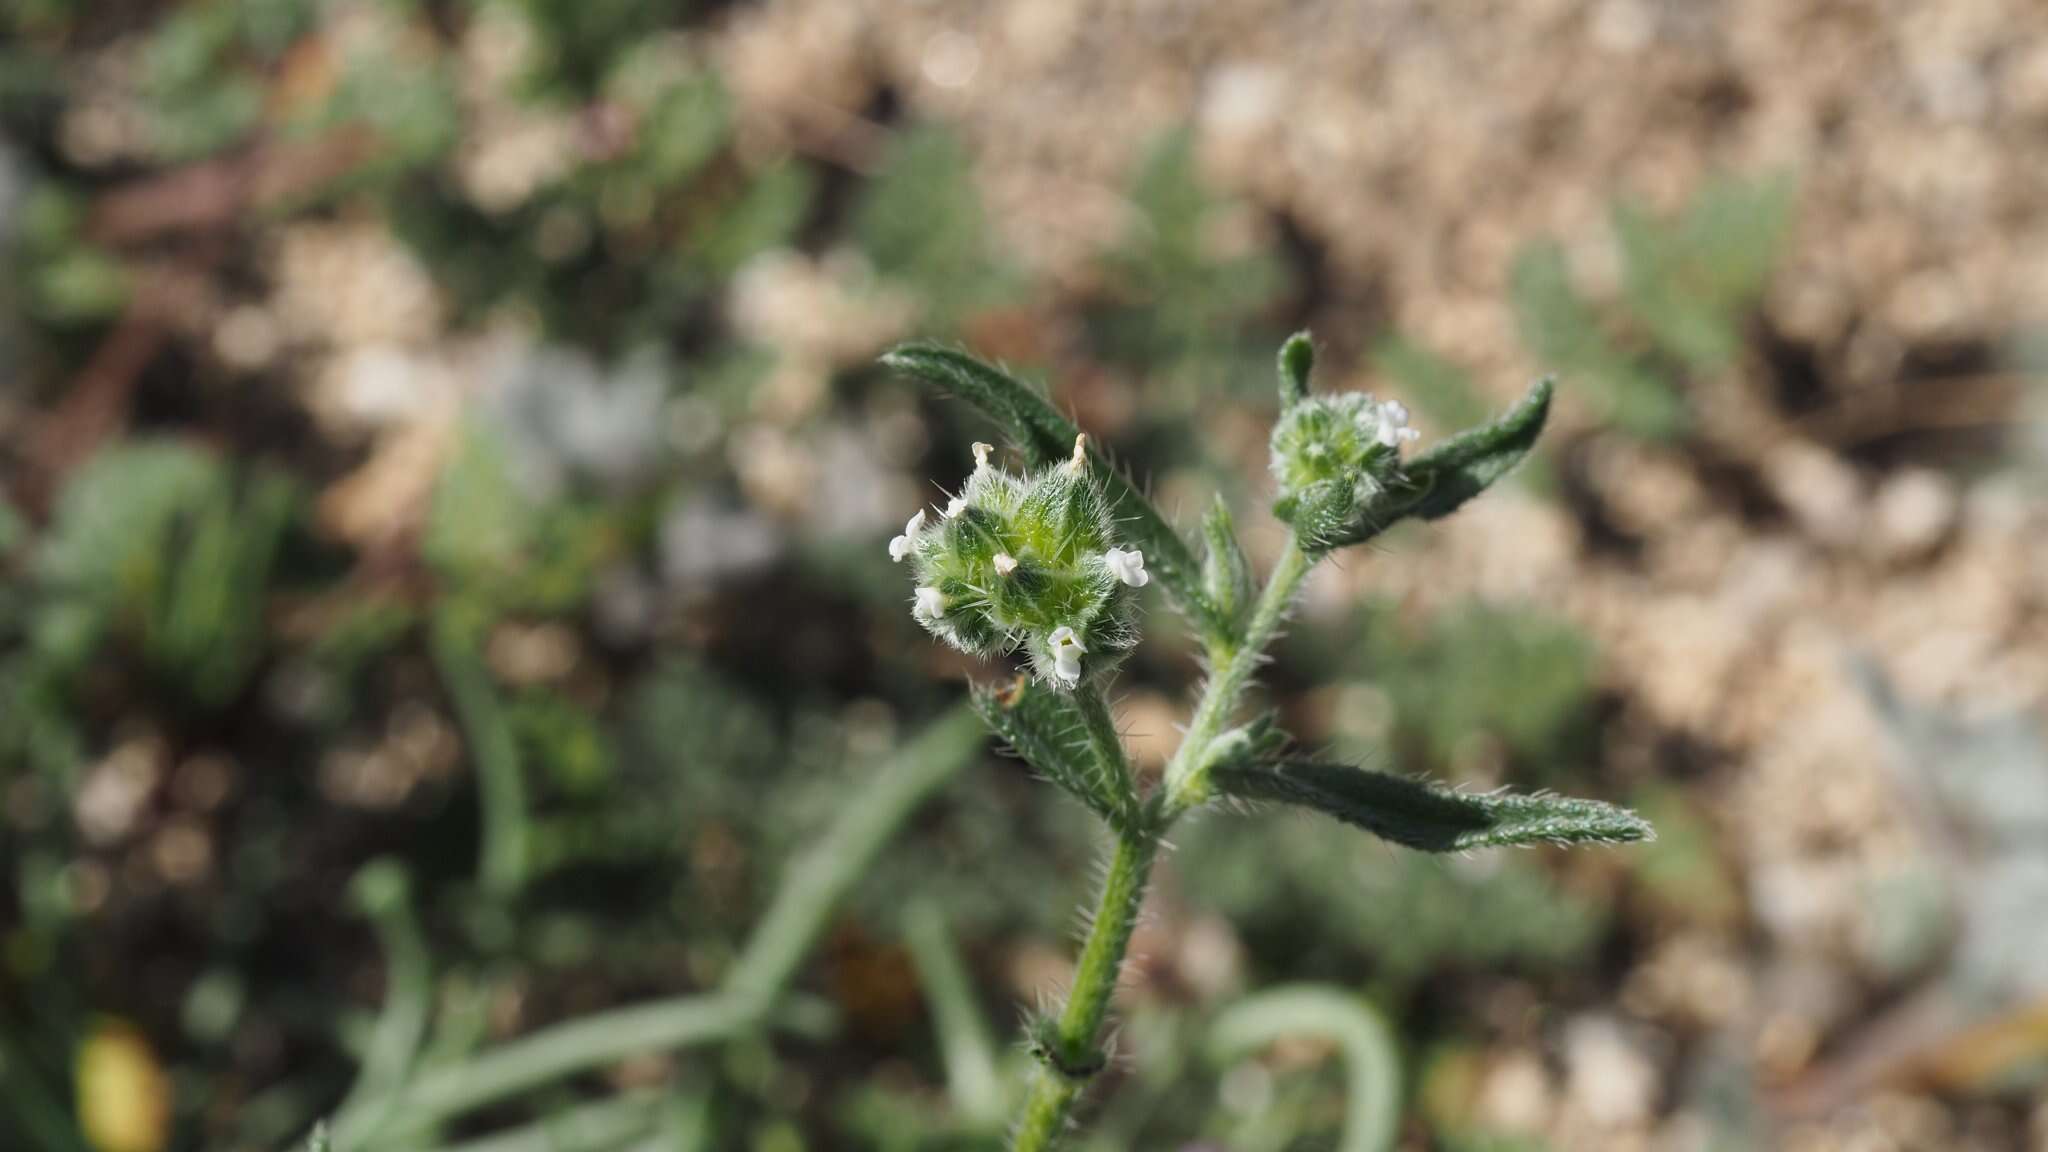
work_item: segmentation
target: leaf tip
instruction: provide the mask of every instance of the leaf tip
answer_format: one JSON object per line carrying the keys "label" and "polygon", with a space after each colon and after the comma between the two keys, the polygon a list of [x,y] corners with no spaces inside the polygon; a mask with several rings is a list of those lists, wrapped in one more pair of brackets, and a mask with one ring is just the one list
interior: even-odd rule
{"label": "leaf tip", "polygon": [[1308,393],[1316,356],[1315,349],[1310,331],[1304,330],[1294,334],[1283,343],[1278,358],[1281,400],[1284,406],[1291,405],[1305,398]]}

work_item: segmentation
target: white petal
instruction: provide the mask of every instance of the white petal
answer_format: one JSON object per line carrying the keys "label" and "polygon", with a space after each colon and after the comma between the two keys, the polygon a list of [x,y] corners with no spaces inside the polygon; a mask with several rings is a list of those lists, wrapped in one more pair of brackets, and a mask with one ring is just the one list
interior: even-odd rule
{"label": "white petal", "polygon": [[909,535],[898,535],[889,542],[888,551],[892,561],[901,562],[913,549],[913,544]]}
{"label": "white petal", "polygon": [[1006,553],[997,553],[993,559],[993,566],[999,575],[1007,576],[1018,567],[1018,560]]}
{"label": "white petal", "polygon": [[957,516],[966,508],[967,504],[964,497],[955,496],[949,503],[945,510],[944,515],[949,518]]}
{"label": "white petal", "polygon": [[914,537],[922,530],[926,523],[926,511],[920,507],[907,522],[904,531],[905,537]]}
{"label": "white petal", "polygon": [[944,615],[945,601],[938,588],[931,586],[921,586],[914,589],[915,601],[912,614],[919,619],[941,619]]}
{"label": "white petal", "polygon": [[1122,583],[1134,587],[1144,587],[1149,581],[1149,574],[1144,571],[1144,558],[1142,552],[1135,550],[1126,551],[1120,548],[1112,548],[1105,553],[1105,563]]}

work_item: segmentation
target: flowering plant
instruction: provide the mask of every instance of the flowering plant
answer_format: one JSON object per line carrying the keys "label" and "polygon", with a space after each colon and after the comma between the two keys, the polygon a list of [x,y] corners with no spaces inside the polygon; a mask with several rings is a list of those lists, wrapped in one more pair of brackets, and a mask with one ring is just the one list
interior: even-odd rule
{"label": "flowering plant", "polygon": [[[993,367],[943,346],[913,345],[892,351],[885,362],[979,406],[1010,435],[1028,470],[1016,476],[996,465],[992,446],[975,444],[976,468],[939,516],[916,512],[887,550],[915,572],[911,613],[935,636],[965,651],[993,659],[1020,652],[1031,674],[974,695],[983,719],[1026,761],[1101,817],[1115,838],[1101,893],[1064,1007],[1029,1028],[1037,1068],[1012,1140],[1017,1152],[1042,1152],[1057,1145],[1083,1088],[1108,1060],[1100,1034],[1161,839],[1182,815],[1221,802],[1281,802],[1311,808],[1408,847],[1442,853],[1525,843],[1625,842],[1650,838],[1650,826],[1632,813],[1603,803],[1544,795],[1475,794],[1296,753],[1270,712],[1235,724],[1242,699],[1312,565],[1331,551],[1365,542],[1405,518],[1442,518],[1500,478],[1526,455],[1545,422],[1553,388],[1545,379],[1505,415],[1406,458],[1402,449],[1420,437],[1403,406],[1361,394],[1311,395],[1314,347],[1304,332],[1285,343],[1279,357],[1281,413],[1271,439],[1276,514],[1291,531],[1265,586],[1256,590],[1227,509],[1219,500],[1202,523],[1203,556],[1037,392]],[[1199,634],[1210,673],[1183,740],[1156,783],[1142,788],[1125,754],[1105,695],[1120,659],[1138,640],[1135,595],[1156,576],[1165,594]]]}

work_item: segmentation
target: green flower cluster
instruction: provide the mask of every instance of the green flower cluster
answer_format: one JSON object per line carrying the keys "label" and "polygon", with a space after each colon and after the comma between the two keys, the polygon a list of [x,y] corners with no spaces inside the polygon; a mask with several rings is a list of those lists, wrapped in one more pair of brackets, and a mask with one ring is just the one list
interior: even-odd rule
{"label": "green flower cluster", "polygon": [[1325,543],[1314,526],[1345,524],[1372,507],[1389,488],[1402,482],[1400,447],[1420,435],[1409,426],[1409,410],[1397,401],[1378,402],[1368,393],[1344,393],[1301,398],[1286,408],[1271,435],[1271,468],[1280,489],[1274,513],[1298,529],[1310,545]]}
{"label": "green flower cluster", "polygon": [[932,633],[963,651],[987,657],[1022,648],[1041,680],[1067,689],[1107,672],[1138,639],[1134,590],[1149,582],[1141,552],[1119,548],[1112,506],[1087,468],[1084,437],[1078,437],[1072,460],[1020,478],[992,465],[990,445],[974,445],[977,467],[935,523],[920,509],[890,545],[891,559],[912,561],[916,577],[912,614]]}

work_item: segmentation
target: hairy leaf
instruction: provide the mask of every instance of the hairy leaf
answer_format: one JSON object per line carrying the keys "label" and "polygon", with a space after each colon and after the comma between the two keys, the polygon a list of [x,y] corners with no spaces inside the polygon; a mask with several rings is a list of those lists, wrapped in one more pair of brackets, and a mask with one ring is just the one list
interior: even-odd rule
{"label": "hairy leaf", "polygon": [[1285,760],[1258,764],[1219,764],[1211,771],[1211,783],[1220,794],[1254,801],[1279,801],[1311,808],[1403,845],[1425,851],[1452,852],[1495,846],[1548,842],[1562,844],[1631,842],[1651,839],[1654,834],[1650,826],[1633,812],[1600,802],[1547,795],[1467,794],[1425,781],[1338,764],[1303,760]]}
{"label": "hairy leaf", "polygon": [[[975,405],[1005,430],[1035,469],[1069,456],[1077,431],[1037,390],[964,352],[929,344],[911,344],[892,349],[881,362],[946,390]],[[1088,454],[1095,475],[1117,508],[1120,536],[1145,556],[1147,571],[1156,577],[1178,607],[1204,625],[1213,624],[1216,614],[1201,593],[1201,570],[1188,545],[1141,492],[1091,443]]]}
{"label": "hairy leaf", "polygon": [[1430,519],[1444,517],[1502,477],[1524,458],[1536,441],[1546,421],[1554,388],[1552,378],[1539,379],[1521,401],[1494,422],[1467,430],[1442,441],[1409,462],[1405,470],[1410,480],[1423,487],[1422,494],[1404,514]]}
{"label": "hairy leaf", "polygon": [[1227,627],[1234,626],[1251,605],[1254,595],[1253,582],[1248,562],[1236,537],[1228,504],[1219,494],[1204,519],[1202,528],[1206,549],[1203,567],[1203,595],[1219,621]]}
{"label": "hairy leaf", "polygon": [[1316,355],[1312,340],[1308,332],[1304,331],[1291,336],[1283,345],[1278,356],[1278,369],[1280,397],[1283,409],[1306,398],[1308,394]]}
{"label": "hairy leaf", "polygon": [[975,686],[972,702],[991,730],[1037,771],[1117,827],[1132,827],[1139,813],[1136,795],[1099,761],[1088,738],[1084,720],[1069,697],[1024,677],[1003,687]]}

